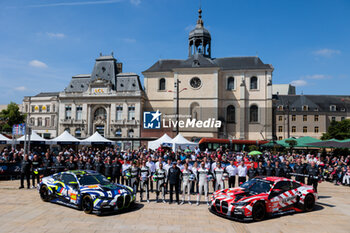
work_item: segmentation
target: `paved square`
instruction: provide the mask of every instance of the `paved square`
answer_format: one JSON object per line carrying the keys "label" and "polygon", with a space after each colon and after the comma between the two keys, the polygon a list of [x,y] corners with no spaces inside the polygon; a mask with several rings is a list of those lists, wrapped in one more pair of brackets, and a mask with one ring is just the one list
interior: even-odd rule
{"label": "paved square", "polygon": [[[87,215],[80,211],[55,204],[42,202],[36,190],[18,190],[19,181],[0,181],[0,204],[1,208],[0,221],[0,232],[116,232],[218,232],[222,233],[227,232],[300,232],[350,232],[350,187],[336,186],[326,182],[319,184],[319,193],[320,197],[316,205],[315,211],[308,213],[303,213],[279,217],[255,223],[242,223],[229,220],[219,217],[210,213],[205,204],[199,206],[186,204],[180,206],[153,202],[149,204],[145,202],[138,205],[138,209],[125,213],[106,216]],[[155,196],[151,193],[151,199],[154,200]],[[196,200],[194,195],[191,200]]]}

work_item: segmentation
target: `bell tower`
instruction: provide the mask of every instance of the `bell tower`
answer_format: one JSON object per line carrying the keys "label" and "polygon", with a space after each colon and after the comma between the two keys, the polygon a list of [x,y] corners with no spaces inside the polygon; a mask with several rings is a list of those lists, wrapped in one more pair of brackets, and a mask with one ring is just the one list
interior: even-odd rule
{"label": "bell tower", "polygon": [[196,26],[189,34],[189,57],[190,57],[196,54],[200,54],[206,57],[211,57],[211,36],[208,30],[204,28],[204,24],[202,18],[202,12],[201,7],[198,11],[199,14]]}

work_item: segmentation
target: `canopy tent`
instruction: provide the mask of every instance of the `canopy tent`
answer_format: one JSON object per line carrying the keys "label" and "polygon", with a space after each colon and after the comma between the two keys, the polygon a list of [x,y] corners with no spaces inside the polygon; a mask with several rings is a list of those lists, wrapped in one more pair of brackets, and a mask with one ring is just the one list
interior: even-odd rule
{"label": "canopy tent", "polygon": [[[30,142],[33,143],[37,143],[44,144],[48,142],[50,140],[45,139],[40,136],[33,130],[32,131],[30,137]],[[25,140],[25,135],[24,135],[18,139],[17,140],[17,141],[22,142],[26,141]],[[29,135],[27,135],[27,141],[29,141]]]}
{"label": "canopy tent", "polygon": [[79,144],[82,141],[78,139],[71,135],[68,131],[64,131],[62,134],[55,138],[50,140],[48,140],[49,144],[66,145],[74,144],[75,145]]}
{"label": "canopy tent", "polygon": [[11,140],[3,135],[1,133],[0,135],[0,144],[11,144]]}
{"label": "canopy tent", "polygon": [[288,142],[289,140],[293,140],[296,141],[296,145],[293,146],[293,148],[299,148],[312,147],[316,147],[312,145],[309,144],[314,143],[321,142],[321,140],[317,139],[307,136],[303,137],[295,138],[293,137],[277,141],[276,143],[282,146],[287,147],[289,148],[290,146]]}
{"label": "canopy tent", "polygon": [[198,143],[192,142],[186,139],[179,133],[175,138],[171,140],[173,152],[174,151],[175,153],[176,149],[180,148],[181,150],[185,150],[187,146],[188,146],[190,150],[194,151],[194,150],[197,145],[198,148]]}
{"label": "canopy tent", "polygon": [[96,131],[94,134],[87,138],[83,140],[81,140],[81,144],[88,145],[111,145],[115,142],[108,139],[107,139],[101,135]]}
{"label": "canopy tent", "polygon": [[152,141],[149,141],[148,144],[148,149],[156,150],[157,149],[164,143],[171,143],[172,139],[173,138],[169,137],[166,133],[161,137],[156,140]]}
{"label": "canopy tent", "polygon": [[335,139],[332,139],[328,140],[322,141],[315,143],[309,143],[309,145],[313,146],[317,146],[325,148],[350,148],[350,139],[342,140]]}

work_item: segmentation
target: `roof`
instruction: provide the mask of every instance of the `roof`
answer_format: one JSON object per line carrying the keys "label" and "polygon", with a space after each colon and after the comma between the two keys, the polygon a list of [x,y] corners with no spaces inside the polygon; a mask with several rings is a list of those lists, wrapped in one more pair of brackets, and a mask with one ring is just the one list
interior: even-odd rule
{"label": "roof", "polygon": [[206,57],[200,54],[195,54],[197,55],[192,56],[185,60],[159,60],[148,69],[143,72],[170,72],[177,68],[208,68],[212,67],[215,68],[219,68],[223,70],[236,70],[259,69],[273,69],[273,66],[269,64],[264,64],[259,57],[234,57],[216,58],[212,58]]}
{"label": "roof", "polygon": [[59,92],[42,92],[38,94],[33,97],[49,97],[58,96],[59,94]]}
{"label": "roof", "polygon": [[295,95],[296,93],[296,91],[295,86],[290,85],[292,84],[273,84],[272,87],[272,94],[275,95],[279,94],[280,95]]}

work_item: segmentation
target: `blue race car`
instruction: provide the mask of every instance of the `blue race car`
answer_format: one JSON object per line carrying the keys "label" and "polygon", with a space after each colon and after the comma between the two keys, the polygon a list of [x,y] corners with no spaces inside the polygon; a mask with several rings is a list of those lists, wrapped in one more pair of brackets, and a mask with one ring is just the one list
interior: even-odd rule
{"label": "blue race car", "polygon": [[111,212],[127,208],[135,203],[135,193],[133,189],[127,186],[112,183],[104,176],[94,171],[88,171],[77,170],[73,171],[69,171],[57,173],[47,177],[44,177],[38,186],[38,190],[41,198],[43,201],[57,203],[74,208],[81,209],[88,214],[92,213],[101,214],[105,212]]}

